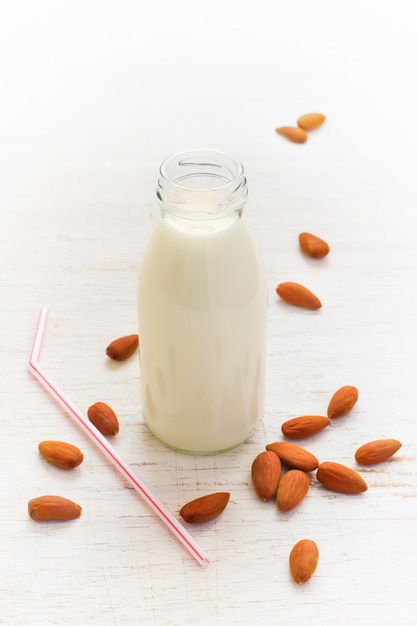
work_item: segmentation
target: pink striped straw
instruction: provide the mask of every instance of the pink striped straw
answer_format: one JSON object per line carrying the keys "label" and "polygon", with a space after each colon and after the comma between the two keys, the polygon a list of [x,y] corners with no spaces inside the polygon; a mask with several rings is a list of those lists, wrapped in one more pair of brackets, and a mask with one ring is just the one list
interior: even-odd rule
{"label": "pink striped straw", "polygon": [[167,508],[142,480],[134,474],[132,470],[95,426],[73,405],[46,375],[40,366],[39,360],[49,311],[42,307],[37,325],[32,349],[29,360],[29,370],[55,399],[74,419],[82,429],[137,491],[172,533],[183,545],[202,567],[206,567],[210,562],[206,553]]}

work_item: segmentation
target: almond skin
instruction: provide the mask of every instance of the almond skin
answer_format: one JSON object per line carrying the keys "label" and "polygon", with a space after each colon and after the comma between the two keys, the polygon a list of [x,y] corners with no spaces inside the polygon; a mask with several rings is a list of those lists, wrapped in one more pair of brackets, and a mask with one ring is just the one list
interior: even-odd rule
{"label": "almond skin", "polygon": [[306,142],[308,137],[306,131],[299,127],[287,126],[282,126],[284,127],[279,127],[275,129],[277,133],[284,137],[291,142],[300,144]]}
{"label": "almond skin", "polygon": [[117,416],[111,407],[102,402],[96,402],[88,408],[87,414],[89,419],[100,432],[105,436],[115,436],[119,431],[119,424]]}
{"label": "almond skin", "polygon": [[286,302],[296,306],[311,309],[318,309],[322,306],[320,301],[316,295],[304,286],[295,282],[284,282],[277,285],[276,290],[277,295]]}
{"label": "almond skin", "polygon": [[180,510],[180,515],[187,523],[196,524],[202,523],[215,518],[224,510],[227,505],[230,498],[230,493],[226,492],[218,492],[212,494],[206,495],[193,500],[184,505]]}
{"label": "almond skin", "polygon": [[322,239],[310,233],[303,232],[300,233],[298,238],[300,247],[304,253],[311,257],[316,259],[320,259],[324,257],[329,253],[330,249],[329,245]]}
{"label": "almond skin", "polygon": [[292,549],[289,558],[289,565],[291,573],[296,583],[303,584],[309,580],[317,567],[319,556],[318,548],[314,541],[307,539],[303,539],[296,543]]}
{"label": "almond skin", "polygon": [[316,475],[317,480],[327,489],[347,494],[356,494],[365,492],[368,488],[366,483],[359,473],[353,469],[344,465],[334,462],[324,462],[319,465]]}
{"label": "almond skin", "polygon": [[356,403],[358,399],[358,389],[354,386],[343,386],[335,392],[330,401],[328,406],[327,413],[328,417],[332,419],[343,416],[350,412],[350,411]]}
{"label": "almond skin", "polygon": [[276,501],[278,508],[281,512],[286,512],[294,508],[303,500],[307,493],[310,485],[310,480],[308,475],[303,470],[291,469],[283,476],[279,483],[276,497]]}
{"label": "almond skin", "polygon": [[81,506],[70,500],[59,496],[51,495],[46,495],[31,499],[28,503],[28,512],[30,517],[36,521],[49,521],[53,520],[60,521],[68,521],[80,517],[82,510]]}
{"label": "almond skin", "polygon": [[282,464],[292,468],[308,471],[314,471],[319,465],[318,460],[314,455],[298,445],[288,442],[274,442],[266,446],[266,449],[274,452],[279,457]]}
{"label": "almond skin", "polygon": [[355,457],[357,463],[364,466],[377,464],[385,461],[398,451],[402,445],[401,442],[395,439],[383,439],[381,440],[375,440],[362,445],[356,450]]}
{"label": "almond skin", "polygon": [[328,417],[317,415],[307,415],[290,419],[282,424],[281,429],[284,436],[290,439],[300,439],[312,436],[323,430],[325,428],[330,424],[330,420]]}
{"label": "almond skin", "polygon": [[117,361],[121,361],[125,360],[133,354],[137,350],[139,343],[139,338],[137,334],[131,334],[133,335],[124,336],[114,340],[107,346],[106,350],[106,354],[109,358]]}
{"label": "almond skin", "polygon": [[83,454],[79,448],[69,443],[58,441],[46,440],[38,443],[38,449],[42,457],[52,464],[63,469],[72,469],[79,466],[83,460]]}
{"label": "almond skin", "polygon": [[251,471],[252,482],[256,493],[261,500],[267,501],[274,497],[276,493],[280,479],[281,473],[281,463],[279,458],[274,452],[266,450],[260,453],[253,461]]}
{"label": "almond skin", "polygon": [[303,115],[299,117],[297,121],[297,125],[301,128],[307,131],[312,130],[318,127],[323,124],[326,118],[324,114],[318,113],[309,113]]}

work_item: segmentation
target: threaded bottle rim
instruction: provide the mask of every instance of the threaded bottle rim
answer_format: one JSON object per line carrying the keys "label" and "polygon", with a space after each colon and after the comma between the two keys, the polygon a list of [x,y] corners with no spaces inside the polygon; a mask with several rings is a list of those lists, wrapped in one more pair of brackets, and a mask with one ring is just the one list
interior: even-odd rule
{"label": "threaded bottle rim", "polygon": [[160,175],[157,188],[157,196],[161,204],[162,211],[193,219],[210,219],[220,217],[242,209],[247,197],[247,189],[243,166],[240,161],[230,154],[218,150],[197,148],[176,153],[166,158],[160,166]]}

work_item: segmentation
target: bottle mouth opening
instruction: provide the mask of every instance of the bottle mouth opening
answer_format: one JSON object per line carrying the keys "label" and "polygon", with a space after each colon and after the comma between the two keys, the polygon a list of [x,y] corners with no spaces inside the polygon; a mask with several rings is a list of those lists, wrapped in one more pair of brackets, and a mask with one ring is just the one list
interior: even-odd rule
{"label": "bottle mouth opening", "polygon": [[247,195],[247,189],[243,166],[234,156],[217,150],[209,149],[193,149],[173,154],[165,159],[160,166],[160,174],[156,192],[160,203],[162,216],[176,216],[184,219],[201,220],[211,220],[234,214],[241,215]]}
{"label": "bottle mouth opening", "polygon": [[171,185],[182,191],[197,191],[206,192],[211,191],[232,192],[240,183],[244,175],[243,165],[234,156],[217,150],[209,149],[192,149],[173,154],[165,159],[160,167],[160,175],[165,184]]}

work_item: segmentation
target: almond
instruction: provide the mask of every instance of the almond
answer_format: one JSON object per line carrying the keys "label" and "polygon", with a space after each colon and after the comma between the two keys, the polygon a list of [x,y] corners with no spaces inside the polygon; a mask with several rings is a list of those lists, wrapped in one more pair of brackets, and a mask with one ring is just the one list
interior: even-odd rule
{"label": "almond", "polygon": [[330,424],[330,420],[328,417],[317,415],[307,415],[290,419],[282,424],[281,429],[285,437],[292,439],[299,439],[309,437],[316,434],[324,429]]}
{"label": "almond", "polygon": [[274,452],[280,459],[281,463],[289,467],[306,471],[314,471],[318,466],[318,460],[314,455],[303,448],[295,444],[287,442],[274,442],[266,446],[266,449]]}
{"label": "almond", "polygon": [[289,558],[289,564],[291,573],[296,583],[303,584],[309,580],[317,567],[319,556],[318,547],[314,541],[307,539],[303,539],[296,543],[292,549]]}
{"label": "almond", "polygon": [[367,485],[363,478],[353,469],[344,465],[334,462],[324,462],[319,465],[316,475],[317,480],[327,489],[347,494],[354,494],[361,493],[367,490]]}
{"label": "almond", "polygon": [[318,113],[309,113],[303,115],[299,117],[297,121],[297,125],[301,128],[308,131],[314,129],[323,124],[326,118],[324,114]]}
{"label": "almond", "polygon": [[329,245],[322,239],[310,233],[306,232],[299,233],[299,243],[300,247],[304,253],[313,258],[318,259],[322,258],[328,254],[330,250]]}
{"label": "almond", "polygon": [[115,436],[119,431],[119,424],[117,416],[111,407],[102,402],[96,402],[88,408],[87,414],[89,419],[100,432],[105,436]]}
{"label": "almond", "polygon": [[46,495],[31,499],[28,503],[28,511],[29,515],[33,520],[40,521],[48,521],[52,520],[65,521],[71,520],[77,518],[81,515],[82,510],[81,506],[70,500],[59,496],[50,495]]}
{"label": "almond", "polygon": [[315,294],[301,284],[294,282],[284,282],[277,285],[276,290],[277,295],[282,299],[287,302],[294,305],[310,309],[318,309],[322,306],[320,301]]}
{"label": "almond", "polygon": [[395,439],[383,439],[379,440],[374,440],[360,446],[356,451],[355,458],[358,464],[363,465],[371,465],[380,463],[385,461],[399,450],[402,445],[401,442]]}
{"label": "almond", "polygon": [[133,335],[124,336],[114,340],[107,346],[106,351],[106,355],[113,360],[122,361],[128,358],[135,352],[138,347],[139,343],[139,338],[137,334],[131,334]]}
{"label": "almond", "polygon": [[251,471],[252,480],[256,494],[264,501],[270,500],[276,493],[281,473],[281,463],[279,457],[272,451],[263,451],[253,460]]}
{"label": "almond", "polygon": [[64,469],[71,469],[80,465],[84,459],[83,454],[79,448],[69,443],[58,441],[45,440],[38,444],[38,449],[42,457],[46,459],[50,463]]}
{"label": "almond", "polygon": [[337,418],[345,415],[350,412],[350,411],[356,403],[358,399],[358,389],[353,386],[343,386],[334,393],[328,405],[327,414],[329,418]]}
{"label": "almond", "polygon": [[181,517],[188,523],[192,523],[196,524],[205,522],[218,516],[224,510],[228,503],[231,494],[227,492],[218,492],[212,494],[206,495],[193,500],[182,506],[180,513]]}
{"label": "almond", "polygon": [[281,512],[286,512],[294,508],[303,500],[307,493],[310,485],[310,479],[305,471],[296,469],[290,469],[282,478],[279,483],[276,498],[276,502],[278,507]]}
{"label": "almond", "polygon": [[299,127],[288,126],[284,126],[275,129],[277,133],[294,143],[298,143],[299,144],[307,142],[307,133],[303,129]]}

